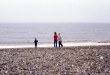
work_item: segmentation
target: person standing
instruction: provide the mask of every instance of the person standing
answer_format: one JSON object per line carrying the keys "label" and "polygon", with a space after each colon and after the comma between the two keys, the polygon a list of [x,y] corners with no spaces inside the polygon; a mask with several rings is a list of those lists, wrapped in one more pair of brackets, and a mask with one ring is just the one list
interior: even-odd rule
{"label": "person standing", "polygon": [[54,47],[57,47],[58,36],[56,32],[54,32]]}
{"label": "person standing", "polygon": [[36,49],[37,47],[37,45],[38,41],[36,37],[34,41],[35,47]]}
{"label": "person standing", "polygon": [[62,38],[59,32],[58,37],[58,39],[59,47],[63,47],[62,42]]}

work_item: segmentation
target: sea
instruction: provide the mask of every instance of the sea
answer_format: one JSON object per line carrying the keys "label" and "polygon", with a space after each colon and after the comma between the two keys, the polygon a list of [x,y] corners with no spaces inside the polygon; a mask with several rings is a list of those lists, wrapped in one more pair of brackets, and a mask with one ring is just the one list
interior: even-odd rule
{"label": "sea", "polygon": [[63,43],[86,43],[91,42],[102,43],[100,42],[106,43],[110,42],[110,23],[0,23],[0,46],[13,45],[33,45],[34,43],[34,39],[37,38],[38,40],[38,44],[40,45],[44,44],[48,45],[49,44],[53,44],[53,38],[54,32],[60,33],[62,37]]}

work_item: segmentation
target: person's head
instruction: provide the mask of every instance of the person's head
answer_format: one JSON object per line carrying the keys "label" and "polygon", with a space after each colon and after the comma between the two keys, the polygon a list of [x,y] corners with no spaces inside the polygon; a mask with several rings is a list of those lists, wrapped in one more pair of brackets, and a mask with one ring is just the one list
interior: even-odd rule
{"label": "person's head", "polygon": [[55,35],[58,33],[54,32],[54,36]]}
{"label": "person's head", "polygon": [[60,32],[58,35],[60,36]]}

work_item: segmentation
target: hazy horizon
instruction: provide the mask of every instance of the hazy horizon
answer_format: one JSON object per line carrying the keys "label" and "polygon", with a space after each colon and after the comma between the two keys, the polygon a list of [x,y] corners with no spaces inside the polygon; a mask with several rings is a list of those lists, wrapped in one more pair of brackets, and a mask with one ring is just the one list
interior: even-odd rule
{"label": "hazy horizon", "polygon": [[110,24],[110,22],[1,22],[0,24]]}

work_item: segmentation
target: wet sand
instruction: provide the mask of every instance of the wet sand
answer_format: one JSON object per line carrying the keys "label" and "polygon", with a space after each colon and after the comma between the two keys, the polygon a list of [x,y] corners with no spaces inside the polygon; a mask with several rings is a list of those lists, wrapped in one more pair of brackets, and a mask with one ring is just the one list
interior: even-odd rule
{"label": "wet sand", "polygon": [[23,48],[16,48],[0,49],[0,75],[110,75],[110,45],[106,46],[82,46],[58,48]]}

